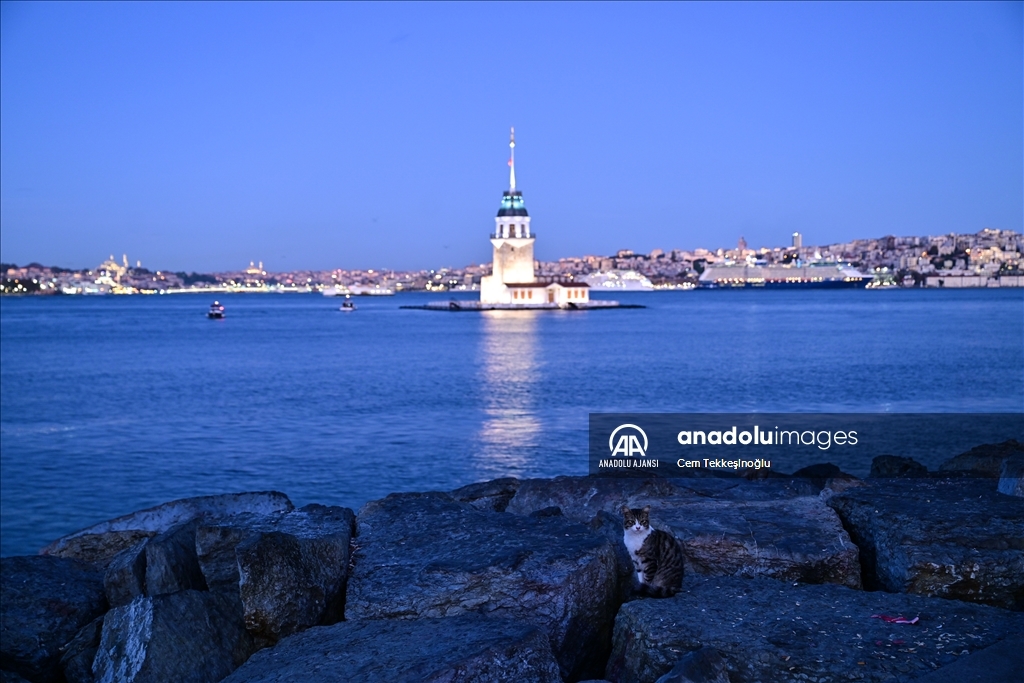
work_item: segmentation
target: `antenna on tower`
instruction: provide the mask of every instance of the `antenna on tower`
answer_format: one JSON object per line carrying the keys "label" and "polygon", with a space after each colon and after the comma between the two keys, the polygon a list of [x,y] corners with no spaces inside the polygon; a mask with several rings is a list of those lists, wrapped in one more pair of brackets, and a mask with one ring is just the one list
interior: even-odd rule
{"label": "antenna on tower", "polygon": [[516,187],[514,164],[514,150],[515,146],[514,131],[514,127],[511,127],[510,140],[510,158],[509,162],[510,170],[510,191],[515,191]]}

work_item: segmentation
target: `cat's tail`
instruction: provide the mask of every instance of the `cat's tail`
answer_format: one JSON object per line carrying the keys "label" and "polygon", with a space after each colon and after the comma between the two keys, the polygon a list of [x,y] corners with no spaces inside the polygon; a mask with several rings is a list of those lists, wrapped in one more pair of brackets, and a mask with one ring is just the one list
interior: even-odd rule
{"label": "cat's tail", "polygon": [[641,584],[641,592],[645,595],[650,597],[659,598],[672,597],[681,590],[679,587],[671,586],[652,586],[645,584]]}

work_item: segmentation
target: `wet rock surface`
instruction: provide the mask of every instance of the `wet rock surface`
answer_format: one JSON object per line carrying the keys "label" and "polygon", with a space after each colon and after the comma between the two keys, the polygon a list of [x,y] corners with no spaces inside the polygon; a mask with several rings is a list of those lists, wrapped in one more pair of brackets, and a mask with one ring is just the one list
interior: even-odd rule
{"label": "wet rock surface", "polygon": [[271,645],[280,638],[311,626],[338,621],[344,612],[344,593],[355,514],[347,508],[329,507],[313,504],[291,512],[266,515],[240,515],[217,522],[199,524],[196,536],[196,547],[203,574],[210,589],[238,595],[243,606],[245,624],[260,646]]}
{"label": "wet rock surface", "polygon": [[[606,675],[609,680],[624,683],[650,682],[669,672],[682,656],[709,646],[720,652],[732,683],[856,680],[871,681],[910,680],[1024,630],[1024,615],[987,606],[918,596],[859,591],[836,585],[794,585],[763,578],[712,577],[688,580],[682,592],[670,599],[642,599],[623,605],[616,620],[613,648]],[[889,623],[872,615],[916,617],[920,620],[914,625]]]}
{"label": "wet rock surface", "polygon": [[275,683],[307,681],[353,683],[444,681],[472,683],[560,683],[559,670],[544,630],[528,623],[469,615],[441,619],[431,618],[412,620],[360,620],[313,628],[285,639],[273,649],[261,651],[226,679],[224,683]]}
{"label": "wet rock surface", "polygon": [[752,482],[740,479],[697,479],[641,480],[561,477],[549,480],[529,480],[522,482],[506,511],[525,515],[550,506],[558,506],[568,518],[588,522],[598,510],[620,517],[619,509],[624,503],[634,508],[650,504],[653,527],[671,531],[683,544],[687,574],[761,576],[816,583],[837,583],[858,588],[861,580],[858,551],[836,515],[817,495],[806,495],[807,481],[774,479]]}
{"label": "wet rock surface", "polygon": [[252,492],[198,497],[177,500],[106,521],[55,540],[40,551],[44,554],[76,559],[105,567],[114,556],[142,540],[167,531],[177,525],[202,517],[216,518],[243,513],[264,514],[293,510],[292,502],[283,494],[278,492]]}
{"label": "wet rock surface", "polygon": [[187,590],[173,594],[138,598],[126,605],[111,609],[104,618],[100,642],[93,666],[96,683],[159,683],[170,681],[181,683],[214,683],[222,679],[245,661],[255,648],[242,622],[241,607],[236,597],[224,594]]}
{"label": "wet rock surface", "polygon": [[478,510],[443,493],[393,495],[366,505],[358,515],[355,568],[349,582],[345,619],[451,617],[471,612],[536,624],[546,631],[563,676],[574,679],[602,673],[598,670],[606,654],[619,593],[617,549],[607,537],[559,516],[529,517]]}
{"label": "wet rock surface", "polygon": [[866,588],[956,599],[1015,609],[1024,608],[1024,499],[998,494],[991,479],[954,478],[950,479],[928,479],[882,480],[837,494],[827,501],[836,510],[860,551]]}
{"label": "wet rock surface", "polygon": [[0,558],[0,667],[35,681],[48,681],[61,679],[60,649],[86,625],[104,612],[107,606],[101,573],[92,567],[71,559],[41,556]]}

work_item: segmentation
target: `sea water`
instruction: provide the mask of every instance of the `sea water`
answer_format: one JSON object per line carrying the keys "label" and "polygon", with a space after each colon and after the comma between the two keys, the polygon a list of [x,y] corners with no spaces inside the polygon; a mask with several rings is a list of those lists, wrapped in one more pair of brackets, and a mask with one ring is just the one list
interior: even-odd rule
{"label": "sea water", "polygon": [[[213,295],[2,298],[0,306],[0,554],[29,554],[59,535],[131,511],[186,496],[257,490],[282,490],[298,505],[315,502],[356,507],[394,491],[448,490],[466,483],[503,476],[525,477],[586,474],[589,412],[1018,412],[1024,410],[1024,289],[994,290],[687,291],[619,294],[616,298],[646,309],[515,312],[433,312],[398,308],[448,297],[424,294],[358,298],[356,312],[340,312],[340,300],[312,294],[220,294],[228,314],[223,321],[204,317]],[[863,476],[871,463],[843,462],[844,469]]]}

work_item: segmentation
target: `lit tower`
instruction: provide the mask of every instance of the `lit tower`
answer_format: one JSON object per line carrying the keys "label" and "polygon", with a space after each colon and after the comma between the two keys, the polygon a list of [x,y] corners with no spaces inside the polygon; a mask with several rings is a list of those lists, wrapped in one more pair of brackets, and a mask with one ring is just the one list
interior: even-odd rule
{"label": "lit tower", "polygon": [[495,229],[490,240],[493,246],[493,260],[492,275],[481,278],[481,303],[512,303],[512,297],[507,285],[535,283],[534,264],[534,238],[530,229],[530,218],[525,207],[521,192],[516,189],[514,158],[514,128],[512,128],[510,138],[510,188],[504,192],[495,221]]}

